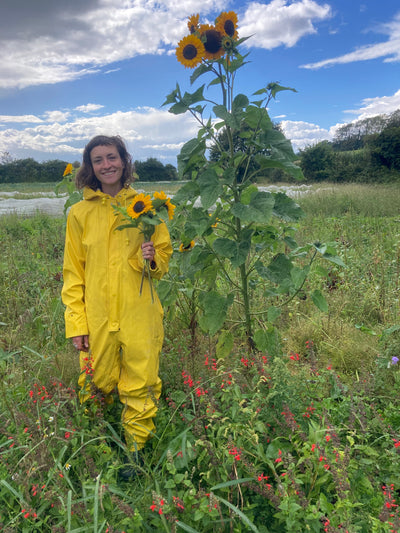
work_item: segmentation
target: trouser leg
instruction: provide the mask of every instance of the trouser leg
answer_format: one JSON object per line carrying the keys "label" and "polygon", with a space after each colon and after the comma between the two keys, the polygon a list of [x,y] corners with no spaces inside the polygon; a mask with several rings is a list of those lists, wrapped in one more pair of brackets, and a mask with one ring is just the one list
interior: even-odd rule
{"label": "trouser leg", "polygon": [[122,422],[124,427],[128,448],[133,451],[141,449],[149,438],[153,435],[155,430],[154,419],[156,415],[158,402],[161,392],[161,381],[158,376],[159,358],[158,347],[153,346],[151,350],[144,353],[133,348],[124,346],[122,355],[120,380],[118,386],[120,400],[124,406],[122,417]]}

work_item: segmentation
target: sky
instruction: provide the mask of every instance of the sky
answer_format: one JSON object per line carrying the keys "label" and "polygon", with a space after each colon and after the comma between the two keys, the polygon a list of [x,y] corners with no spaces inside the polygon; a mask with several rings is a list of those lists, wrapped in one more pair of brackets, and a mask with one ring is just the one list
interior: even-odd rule
{"label": "sky", "polygon": [[197,134],[199,124],[188,114],[174,116],[163,104],[168,94],[179,84],[182,90],[193,92],[199,85],[213,78],[204,78],[190,86],[190,70],[177,61],[175,51],[178,41],[188,34],[187,21],[190,14],[199,13],[201,22],[212,24],[221,11],[236,11],[240,37],[252,36],[241,45],[241,54],[248,54],[248,62],[237,74],[234,91],[249,96],[272,81],[297,90],[278,93],[268,108],[271,119],[280,123],[295,152],[325,139],[332,140],[338,127],[349,122],[380,114],[388,114],[400,108],[400,3],[396,0],[274,0],[270,1],[198,0],[0,0],[0,163],[6,152],[14,159],[33,157],[37,162],[58,159],[70,162],[80,161],[84,145],[96,134],[119,135],[125,140],[134,160],[144,161],[150,157],[175,165],[181,146]]}

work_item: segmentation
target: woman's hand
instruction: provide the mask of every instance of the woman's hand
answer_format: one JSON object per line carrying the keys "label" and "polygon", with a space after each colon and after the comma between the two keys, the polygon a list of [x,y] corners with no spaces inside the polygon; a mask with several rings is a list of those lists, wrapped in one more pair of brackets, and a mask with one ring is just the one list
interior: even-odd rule
{"label": "woman's hand", "polygon": [[143,256],[144,259],[149,261],[151,262],[153,261],[155,256],[155,252],[154,245],[152,241],[150,241],[142,243],[141,247]]}
{"label": "woman's hand", "polygon": [[87,352],[89,351],[89,336],[87,335],[83,335],[81,336],[77,336],[72,338],[72,341],[75,348],[80,351]]}

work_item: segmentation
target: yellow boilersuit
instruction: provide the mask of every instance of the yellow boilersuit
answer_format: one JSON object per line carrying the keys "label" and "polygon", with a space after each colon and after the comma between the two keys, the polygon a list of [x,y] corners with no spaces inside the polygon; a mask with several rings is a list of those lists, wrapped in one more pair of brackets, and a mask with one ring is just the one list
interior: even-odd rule
{"label": "yellow boilersuit", "polygon": [[[156,403],[161,391],[161,381],[158,375],[160,354],[163,341],[163,311],[155,290],[152,304],[149,281],[145,275],[142,295],[139,294],[144,261],[141,250],[143,236],[137,228],[116,229],[123,221],[120,215],[116,216],[112,205],[128,205],[136,193],[132,188],[121,190],[115,198],[100,191],[84,188],[84,200],[72,206],[68,216],[64,257],[62,300],[66,307],[65,314],[66,338],[89,334],[90,357],[93,370],[92,381],[106,396],[117,386],[120,400],[124,406],[122,417],[127,443],[130,449],[141,449],[154,430],[153,419],[157,411]],[[152,278],[160,279],[167,271],[172,248],[167,227],[163,223],[155,227],[152,239],[155,249],[155,256],[151,271]],[[79,383],[84,392],[88,353],[80,352],[81,373]]]}

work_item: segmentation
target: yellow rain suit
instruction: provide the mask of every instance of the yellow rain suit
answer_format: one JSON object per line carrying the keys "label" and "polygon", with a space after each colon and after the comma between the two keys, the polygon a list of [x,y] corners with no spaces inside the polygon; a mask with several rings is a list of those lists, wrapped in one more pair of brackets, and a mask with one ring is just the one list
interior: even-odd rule
{"label": "yellow rain suit", "polygon": [[[85,187],[83,201],[72,206],[68,216],[64,258],[62,300],[66,307],[65,316],[66,338],[89,334],[90,357],[93,372],[92,379],[96,387],[108,396],[117,386],[120,400],[124,406],[122,417],[127,443],[130,449],[141,449],[154,430],[153,419],[157,410],[156,404],[161,392],[161,381],[158,375],[160,353],[163,341],[163,310],[154,289],[154,302],[152,304],[149,281],[145,275],[142,295],[139,294],[144,262],[141,250],[143,236],[137,228],[116,229],[123,221],[121,215],[116,216],[112,206],[118,204],[124,206],[129,205],[136,193],[132,188],[121,190],[115,198],[101,192]],[[167,227],[163,223],[155,227],[152,239],[155,249],[155,256],[151,271],[151,276],[159,280],[167,271],[172,249]],[[79,380],[82,400],[88,397],[87,385],[88,353],[80,352],[81,374]]]}

